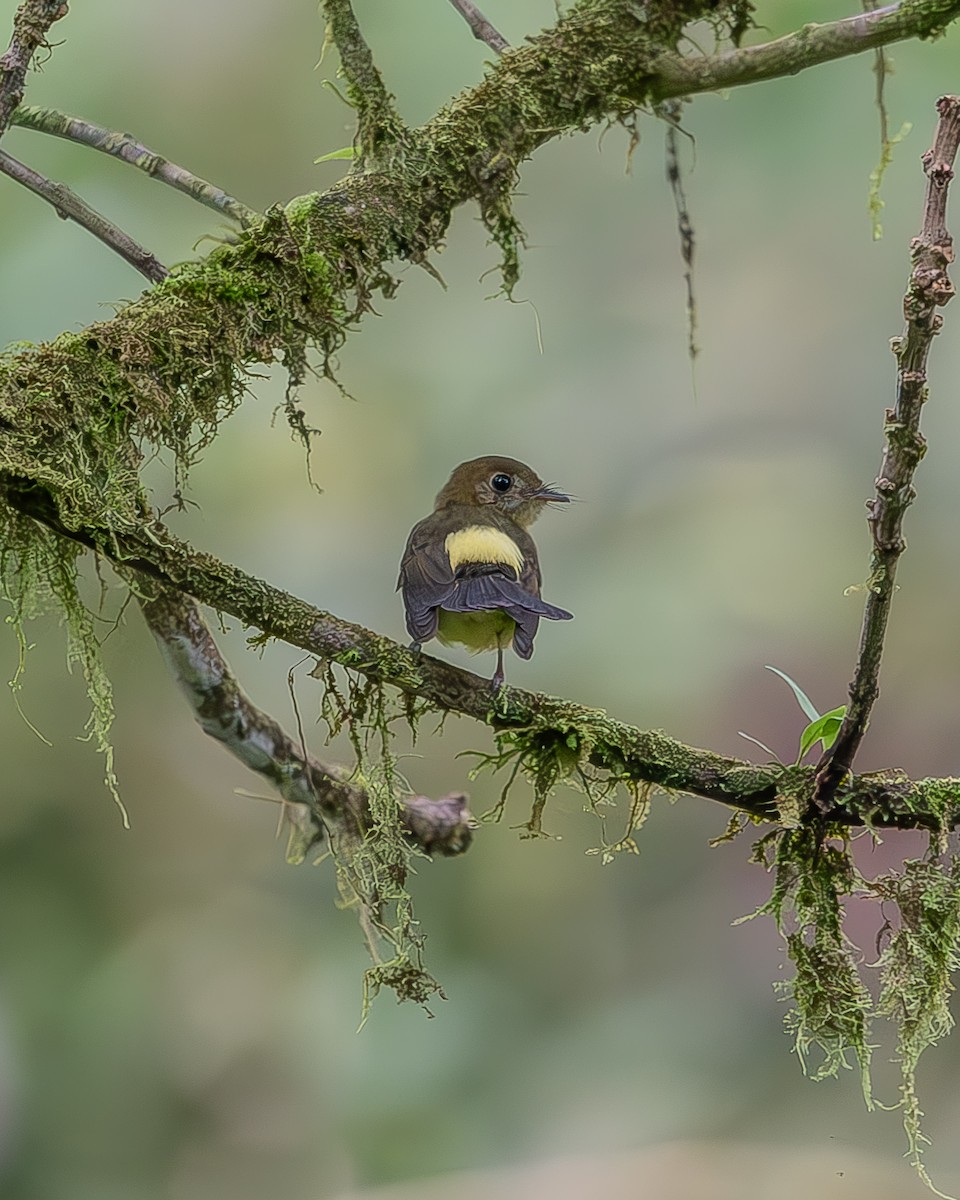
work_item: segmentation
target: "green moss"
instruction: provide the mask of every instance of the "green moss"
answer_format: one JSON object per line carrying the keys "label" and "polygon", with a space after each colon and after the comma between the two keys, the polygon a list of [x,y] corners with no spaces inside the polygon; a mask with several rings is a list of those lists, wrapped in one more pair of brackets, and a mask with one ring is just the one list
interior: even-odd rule
{"label": "green moss", "polygon": [[820,1062],[810,1070],[815,1080],[836,1075],[840,1068],[850,1067],[849,1056],[853,1054],[859,1065],[865,1098],[870,1102],[870,1046],[867,1035],[871,1006],[870,996],[860,978],[852,947],[843,933],[842,898],[852,891],[857,877],[843,833],[827,840],[822,830],[809,826],[774,830],[755,844],[753,857],[774,872],[772,897],[751,916],[772,915],[785,941],[788,954],[795,967],[795,978],[778,986],[792,1006],[785,1020],[804,1070],[808,1070],[811,1050],[815,1047],[821,1052]]}
{"label": "green moss", "polygon": [[105,759],[105,783],[120,811],[125,828],[129,825],[126,811],[120,798],[109,737],[114,715],[112,689],[102,661],[92,617],[80,595],[78,581],[78,560],[83,548],[69,542],[4,505],[0,505],[0,592],[11,608],[5,621],[13,627],[20,646],[19,666],[11,685],[15,694],[19,689],[27,643],[26,623],[49,612],[62,616],[67,632],[67,667],[79,665],[92,706],[86,733]]}
{"label": "green moss", "polygon": [[882,901],[895,906],[899,925],[895,928],[890,911],[884,928],[890,935],[879,961],[881,989],[877,1005],[878,1013],[893,1020],[898,1030],[898,1056],[901,1068],[901,1105],[911,1160],[926,1180],[921,1158],[924,1139],[921,1129],[921,1113],[916,1088],[916,1070],[922,1053],[951,1031],[954,1023],[948,1004],[954,989],[951,976],[960,966],[960,860],[955,856],[933,855],[925,859],[905,861],[902,872],[890,873],[871,882],[868,889]]}
{"label": "green moss", "polygon": [[406,884],[415,850],[402,825],[402,797],[410,791],[400,773],[392,749],[394,723],[414,721],[418,714],[388,698],[381,683],[348,675],[344,692],[330,664],[320,664],[313,674],[323,685],[321,713],[331,736],[346,730],[357,758],[351,780],[363,789],[368,799],[369,821],[363,834],[329,837],[343,905],[356,911],[373,964],[364,975],[363,1020],[382,985],[392,987],[400,1001],[412,999],[425,1007],[432,996],[443,994],[438,983],[423,965],[424,940]]}

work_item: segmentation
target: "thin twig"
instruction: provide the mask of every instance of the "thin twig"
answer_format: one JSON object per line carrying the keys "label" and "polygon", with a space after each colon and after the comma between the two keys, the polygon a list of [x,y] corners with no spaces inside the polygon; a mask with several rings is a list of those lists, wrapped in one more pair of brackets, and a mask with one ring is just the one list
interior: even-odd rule
{"label": "thin twig", "polygon": [[[347,781],[345,773],[308,754],[278,723],[249,700],[230,669],[196,603],[179,592],[149,583],[146,592],[138,585],[137,596],[143,615],[171,672],[189,702],[202,729],[248,767],[268,780],[292,809],[288,814],[296,827],[306,833],[306,840],[320,841],[324,834],[355,840],[363,835],[369,823],[368,797],[363,789]],[[454,855],[466,851],[472,837],[465,796],[459,792],[436,801],[422,796],[406,797],[401,818],[410,836],[427,852]]]}
{"label": "thin twig", "polygon": [[246,228],[263,219],[261,215],[221,189],[156,153],[129,134],[109,129],[83,119],[54,110],[22,105],[13,114],[10,124],[82,144],[122,160],[212,209],[230,217]]}
{"label": "thin twig", "polygon": [[379,149],[399,141],[405,128],[396,108],[394,99],[387,89],[359,25],[350,0],[322,0],[330,34],[339,52],[343,74],[347,80],[347,96],[359,114],[357,140],[361,158],[374,157]]}
{"label": "thin twig", "polygon": [[62,218],[72,220],[86,229],[120,256],[154,284],[162,281],[169,273],[154,255],[141,246],[115,225],[83,201],[65,185],[51,181],[4,152],[0,150],[0,171],[50,203]]}
{"label": "thin twig", "polygon": [[12,37],[7,50],[0,58],[0,137],[7,130],[12,114],[23,98],[26,75],[33,57],[37,50],[45,44],[46,35],[53,23],[67,14],[68,7],[64,0],[25,0],[17,10],[14,17]]}
{"label": "thin twig", "polygon": [[498,54],[509,48],[509,43],[489,21],[475,4],[470,0],[449,0],[452,4],[464,18],[471,29],[476,39],[484,42]]}
{"label": "thin twig", "polygon": [[659,107],[658,112],[666,122],[666,174],[672,192],[677,219],[677,227],[684,270],[688,343],[688,355],[692,365],[699,351],[696,342],[697,320],[696,296],[694,286],[694,260],[696,241],[682,176],[679,151],[681,101],[676,99],[667,101]]}
{"label": "thin twig", "polygon": [[[72,529],[62,523],[48,492],[0,474],[0,500],[65,537],[94,549],[112,562],[191,596],[273,637],[426,701],[435,708],[461,714],[501,732],[515,731],[529,737],[537,733],[544,746],[584,738],[592,767],[632,781],[696,795],[769,819],[778,819],[777,801],[784,767],[755,764],[685,745],[657,730],[640,730],[570,701],[506,686],[494,697],[488,680],[422,653],[416,654],[397,643],[330,614],[183,543],[158,521],[131,532]],[[960,780],[910,780],[895,771],[846,778],[830,819],[840,824],[937,829],[960,822]],[[813,784],[813,768],[789,768],[789,795],[809,794]]]}
{"label": "thin twig", "polygon": [[886,410],[884,428],[886,443],[876,486],[876,497],[867,502],[873,551],[855,675],[850,685],[850,704],[834,746],[818,763],[815,799],[821,808],[828,811],[838,786],[851,769],[879,691],[879,674],[887,623],[894,593],[897,565],[906,545],[903,536],[903,517],[915,497],[913,476],[927,446],[919,428],[922,407],[927,397],[926,364],[932,340],[942,326],[942,317],[935,311],[955,294],[946,270],[953,259],[952,238],[946,228],[947,195],[960,140],[960,96],[944,96],[936,103],[939,116],[933,147],[921,159],[927,180],[921,234],[911,242],[912,270],[904,300],[905,334],[891,343],[898,360],[896,407]]}
{"label": "thin twig", "polygon": [[725,51],[715,55],[690,57],[668,52],[656,56],[647,69],[651,75],[652,101],[719,90],[794,74],[812,67],[909,38],[935,36],[960,15],[960,4],[955,0],[898,3],[823,24],[809,24],[772,42]]}

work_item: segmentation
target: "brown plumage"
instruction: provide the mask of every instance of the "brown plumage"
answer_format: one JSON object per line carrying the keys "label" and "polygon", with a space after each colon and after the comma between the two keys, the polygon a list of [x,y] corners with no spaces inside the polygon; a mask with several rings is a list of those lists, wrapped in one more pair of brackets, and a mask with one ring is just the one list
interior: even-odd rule
{"label": "brown plumage", "polygon": [[529,467],[511,457],[487,456],[460,464],[437,496],[433,513],[417,524],[411,532],[401,562],[398,588],[403,594],[407,628],[416,646],[436,636],[444,643],[459,642],[474,651],[497,649],[499,659],[492,683],[496,690],[503,682],[503,649],[511,644],[520,658],[530,658],[540,618],[567,620],[573,614],[540,600],[541,576],[536,547],[527,529],[549,502],[568,502],[569,497],[545,485]]}

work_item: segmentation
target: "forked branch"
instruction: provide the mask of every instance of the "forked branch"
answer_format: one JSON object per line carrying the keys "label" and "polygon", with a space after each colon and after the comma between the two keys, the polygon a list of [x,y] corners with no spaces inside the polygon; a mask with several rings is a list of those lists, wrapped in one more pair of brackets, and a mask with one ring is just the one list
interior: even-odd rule
{"label": "forked branch", "polygon": [[857,664],[850,690],[850,703],[836,741],[818,765],[815,801],[825,811],[829,811],[839,784],[850,771],[879,692],[879,672],[899,560],[905,548],[903,525],[905,513],[915,496],[913,477],[927,446],[920,430],[921,409],[927,397],[927,360],[932,342],[943,322],[936,310],[955,294],[946,270],[953,259],[952,239],[946,227],[947,194],[960,141],[960,96],[943,96],[937,103],[939,119],[932,148],[922,156],[927,182],[921,233],[911,244],[912,270],[904,300],[905,334],[891,343],[898,362],[896,407],[886,410],[884,426],[885,446],[874,498],[867,502],[873,547]]}
{"label": "forked branch", "polygon": [[13,112],[22,100],[25,88],[25,80],[33,58],[38,49],[45,44],[47,34],[52,25],[67,14],[68,7],[64,0],[26,0],[18,8],[14,17],[12,37],[6,51],[0,58],[0,137],[7,130]]}
{"label": "forked branch", "polygon": [[[197,605],[185,595],[145,580],[133,581],[141,610],[173,677],[188,700],[202,729],[248,768],[265,778],[285,801],[287,819],[296,832],[303,851],[327,838],[336,846],[358,842],[369,828],[369,803],[363,788],[350,781],[347,772],[320,761],[247,697],[229,667]],[[455,856],[468,848],[472,835],[465,795],[454,794],[435,801],[423,796],[409,796],[403,801],[401,819],[408,836],[426,852]],[[122,572],[129,581],[132,572]]]}

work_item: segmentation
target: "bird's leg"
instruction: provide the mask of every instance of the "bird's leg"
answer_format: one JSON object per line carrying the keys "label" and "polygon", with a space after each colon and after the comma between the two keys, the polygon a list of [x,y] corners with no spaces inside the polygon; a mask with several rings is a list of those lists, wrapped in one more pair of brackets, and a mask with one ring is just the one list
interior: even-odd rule
{"label": "bird's leg", "polygon": [[494,692],[499,692],[504,683],[503,652],[503,646],[499,643],[497,648],[498,658],[496,670],[491,681],[491,686]]}
{"label": "bird's leg", "polygon": [[422,648],[422,643],[415,640],[410,643],[408,648],[411,652],[417,655],[421,654]]}

